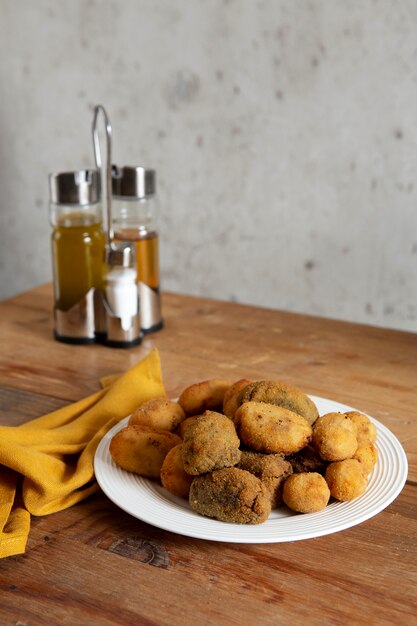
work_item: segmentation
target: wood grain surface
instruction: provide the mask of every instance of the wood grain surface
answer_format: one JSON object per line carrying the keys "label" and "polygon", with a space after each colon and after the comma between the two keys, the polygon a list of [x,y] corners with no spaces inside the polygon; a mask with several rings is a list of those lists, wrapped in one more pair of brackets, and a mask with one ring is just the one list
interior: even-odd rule
{"label": "wood grain surface", "polygon": [[403,444],[409,461],[409,479],[401,495],[379,515],[351,529],[316,539],[281,544],[243,545],[202,541],[160,530],[128,516],[100,493],[68,510],[33,520],[26,554],[0,560],[0,625],[69,624],[209,625],[216,624],[417,624],[417,548],[417,335],[401,332],[168,293],[163,295],[164,330],[145,338],[141,346],[127,351],[94,346],[69,346],[52,340],[52,290],[48,284],[0,304],[0,424],[17,425],[98,390],[100,376],[125,371],[156,345],[160,352],[167,395],[176,396],[190,383],[212,377],[237,378],[275,378],[301,387],[304,391],[348,404],[374,416],[391,430]]}

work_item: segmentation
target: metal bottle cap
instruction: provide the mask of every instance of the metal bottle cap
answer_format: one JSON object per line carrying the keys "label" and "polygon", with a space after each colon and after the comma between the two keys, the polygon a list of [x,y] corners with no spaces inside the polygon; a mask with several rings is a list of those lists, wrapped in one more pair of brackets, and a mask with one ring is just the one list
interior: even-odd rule
{"label": "metal bottle cap", "polygon": [[50,198],[52,203],[57,204],[70,204],[85,205],[95,203],[99,201],[101,188],[100,179],[100,174],[98,170],[79,170],[79,171],[50,174],[49,176]]}
{"label": "metal bottle cap", "polygon": [[112,242],[107,251],[107,263],[112,267],[116,267],[129,268],[135,266],[135,253],[134,244],[123,242]]}
{"label": "metal bottle cap", "polygon": [[113,164],[112,171],[112,191],[114,196],[128,197],[138,199],[146,198],[155,194],[156,186],[156,174],[155,170],[149,169],[139,166],[127,166],[119,167]]}

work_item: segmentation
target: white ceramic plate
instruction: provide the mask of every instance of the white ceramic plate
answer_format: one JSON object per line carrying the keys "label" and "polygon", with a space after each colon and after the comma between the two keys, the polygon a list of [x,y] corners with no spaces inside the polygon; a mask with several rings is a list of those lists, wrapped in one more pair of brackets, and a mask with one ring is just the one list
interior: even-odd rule
{"label": "white ceramic plate", "polygon": [[[128,422],[128,417],[116,425],[104,436],[97,449],[94,462],[96,479],[104,492],[116,505],[133,516],[154,526],[186,536],[216,541],[243,543],[269,543],[293,541],[321,536],[343,530],[358,524],[374,516],[390,504],[402,490],[407,477],[407,458],[399,441],[385,426],[370,417],[377,427],[377,438],[378,460],[371,475],[367,489],[364,495],[350,502],[333,502],[320,512],[308,514],[295,514],[285,507],[273,510],[266,522],[259,525],[242,525],[225,523],[201,516],[192,510],[187,501],[175,497],[156,482],[123,470],[114,464],[109,453],[110,439]],[[356,409],[326,399],[311,396],[321,415],[330,412],[348,412]]]}

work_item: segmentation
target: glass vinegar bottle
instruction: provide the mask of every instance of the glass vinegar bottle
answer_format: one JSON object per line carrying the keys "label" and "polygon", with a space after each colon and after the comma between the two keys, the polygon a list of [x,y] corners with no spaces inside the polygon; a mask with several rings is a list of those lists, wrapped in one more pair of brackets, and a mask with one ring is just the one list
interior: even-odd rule
{"label": "glass vinegar bottle", "polygon": [[136,250],[137,276],[140,310],[141,328],[144,333],[149,333],[160,329],[163,325],[160,300],[159,252],[159,240],[156,222],[157,212],[157,201],[155,192],[156,180],[155,171],[136,166],[132,167],[126,166],[119,168],[113,165],[112,180],[112,201],[114,240],[134,243]]}

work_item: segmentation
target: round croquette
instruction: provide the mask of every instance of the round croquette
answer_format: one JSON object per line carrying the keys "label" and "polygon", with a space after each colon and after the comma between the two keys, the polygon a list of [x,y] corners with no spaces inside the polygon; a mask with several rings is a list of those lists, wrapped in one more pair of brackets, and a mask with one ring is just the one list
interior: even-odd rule
{"label": "round croquette", "polygon": [[365,442],[369,442],[375,444],[377,436],[377,431],[376,427],[370,420],[367,416],[361,413],[354,411],[345,413],[345,415],[354,425],[356,429],[357,438],[359,443]]}
{"label": "round croquette", "polygon": [[352,423],[346,416],[340,413],[329,413],[319,417],[313,426],[312,444],[322,458],[328,461],[337,461],[346,459],[352,457],[358,446],[355,426]]}
{"label": "round croquette", "polygon": [[314,472],[303,472],[301,473],[293,474],[286,479],[283,486],[283,501],[291,510],[302,513],[310,513],[320,511],[326,507],[330,498],[330,491],[325,479],[322,475]]}
{"label": "round croquette", "polygon": [[373,470],[373,468],[377,461],[377,450],[375,446],[370,442],[360,443],[355,453],[352,458],[357,460],[360,462],[363,471],[366,476]]}
{"label": "round croquette", "polygon": [[357,459],[348,459],[342,461],[331,463],[328,467],[325,474],[325,478],[330,490],[331,495],[338,500],[343,501],[350,501],[360,496],[365,492],[367,484],[367,478],[364,474],[361,464]]}

